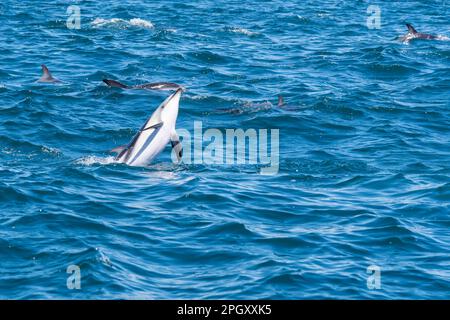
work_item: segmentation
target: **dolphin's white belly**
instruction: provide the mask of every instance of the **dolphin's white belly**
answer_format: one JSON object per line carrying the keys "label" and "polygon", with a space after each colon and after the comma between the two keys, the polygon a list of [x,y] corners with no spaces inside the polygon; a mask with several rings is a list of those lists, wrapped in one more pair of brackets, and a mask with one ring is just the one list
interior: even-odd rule
{"label": "dolphin's white belly", "polygon": [[135,144],[133,150],[126,163],[133,166],[141,166],[146,165],[164,149],[170,140],[170,130],[164,125],[160,128],[156,129],[152,129],[142,132]]}
{"label": "dolphin's white belly", "polygon": [[116,148],[112,151],[118,153],[116,159],[118,162],[125,163],[132,166],[142,166],[146,165],[162,151],[171,140],[172,142],[172,147],[177,149],[177,158],[181,158],[182,150],[179,139],[175,131],[177,117],[180,97],[184,89],[180,88],[167,98],[160,105],[153,113],[151,117],[147,120],[143,126],[128,145]]}

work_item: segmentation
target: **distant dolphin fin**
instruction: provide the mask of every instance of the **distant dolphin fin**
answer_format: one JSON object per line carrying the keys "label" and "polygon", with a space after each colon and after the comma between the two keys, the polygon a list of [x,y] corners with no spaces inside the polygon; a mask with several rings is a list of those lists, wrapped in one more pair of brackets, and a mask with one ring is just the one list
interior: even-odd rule
{"label": "distant dolphin fin", "polygon": [[174,130],[172,134],[171,135],[171,143],[173,151],[174,152],[176,156],[178,161],[181,161],[183,153],[183,150],[182,145],[179,139],[179,137],[175,130]]}
{"label": "distant dolphin fin", "polygon": [[411,24],[407,23],[406,25],[408,29],[409,32],[413,34],[416,34],[417,32],[415,29]]}
{"label": "distant dolphin fin", "polygon": [[107,84],[108,86],[122,88],[122,89],[126,89],[130,87],[119,82],[114,80],[104,79],[103,78],[103,82]]}
{"label": "distant dolphin fin", "polygon": [[119,146],[109,151],[112,153],[116,153],[119,154],[124,150],[128,148],[128,145],[121,145],[123,146]]}
{"label": "distant dolphin fin", "polygon": [[39,82],[53,82],[53,83],[57,82],[61,82],[61,81],[53,77],[50,72],[46,65],[42,64],[41,66],[42,70],[42,75],[38,81]]}
{"label": "distant dolphin fin", "polygon": [[42,75],[41,79],[48,79],[52,78],[52,76],[49,70],[46,65],[42,64],[41,66],[43,74]]}
{"label": "distant dolphin fin", "polygon": [[284,100],[282,96],[280,94],[278,97],[278,106],[280,107],[284,105]]}

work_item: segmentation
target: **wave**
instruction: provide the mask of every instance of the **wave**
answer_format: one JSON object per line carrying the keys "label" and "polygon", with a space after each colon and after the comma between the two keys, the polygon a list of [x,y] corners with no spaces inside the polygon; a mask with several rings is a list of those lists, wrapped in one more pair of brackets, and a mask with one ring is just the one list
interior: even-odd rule
{"label": "wave", "polygon": [[131,26],[138,27],[146,29],[152,29],[154,28],[154,24],[150,21],[144,19],[138,18],[133,18],[129,20],[118,18],[105,19],[103,18],[97,18],[91,23],[94,28],[108,27],[127,28]]}
{"label": "wave", "polygon": [[450,38],[446,36],[442,35],[438,35],[436,39],[442,41],[450,41]]}
{"label": "wave", "polygon": [[239,34],[242,34],[248,36],[254,36],[259,35],[259,33],[251,31],[245,28],[239,27],[228,27],[224,29],[227,32]]}

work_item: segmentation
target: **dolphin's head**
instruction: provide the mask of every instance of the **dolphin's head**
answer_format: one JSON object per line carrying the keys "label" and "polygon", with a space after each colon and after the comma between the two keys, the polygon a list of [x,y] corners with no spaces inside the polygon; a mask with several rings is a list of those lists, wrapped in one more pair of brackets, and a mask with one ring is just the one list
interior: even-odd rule
{"label": "dolphin's head", "polygon": [[165,100],[161,106],[160,106],[158,111],[160,112],[161,121],[174,127],[177,119],[180,99],[183,90],[184,89],[180,88]]}

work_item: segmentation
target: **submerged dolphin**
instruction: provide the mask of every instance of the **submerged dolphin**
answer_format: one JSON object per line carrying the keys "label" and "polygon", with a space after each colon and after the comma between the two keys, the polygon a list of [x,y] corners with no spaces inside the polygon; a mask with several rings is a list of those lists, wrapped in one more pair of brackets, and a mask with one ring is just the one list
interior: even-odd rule
{"label": "submerged dolphin", "polygon": [[129,144],[110,150],[117,153],[116,161],[134,166],[141,166],[146,165],[161,152],[170,141],[179,162],[182,156],[182,147],[175,129],[179,106],[180,97],[183,91],[180,87],[176,92],[171,95],[163,102],[160,105],[137,133]]}
{"label": "submerged dolphin", "polygon": [[[239,114],[251,112],[255,112],[267,110],[271,109],[275,106],[271,102],[265,101],[267,102],[259,103],[249,103],[239,108],[233,108],[231,109],[225,108],[217,109],[218,113]],[[284,108],[285,104],[284,99],[282,95],[278,95],[278,100],[276,106],[279,108]]]}
{"label": "submerged dolphin", "polygon": [[42,70],[43,73],[41,77],[37,82],[55,83],[61,82],[61,81],[53,77],[50,72],[46,65],[42,64],[41,66]]}
{"label": "submerged dolphin", "polygon": [[399,39],[403,41],[404,42],[408,42],[415,39],[419,39],[434,40],[438,39],[439,37],[429,34],[421,33],[416,31],[415,29],[411,24],[407,23],[406,25],[408,29],[408,33],[404,36]]}
{"label": "submerged dolphin", "polygon": [[181,88],[184,90],[185,89],[181,86],[175,83],[167,82],[145,83],[145,84],[130,86],[123,84],[117,81],[108,79],[104,79],[103,82],[105,82],[108,86],[120,88],[125,89],[140,89],[161,90],[177,90]]}

